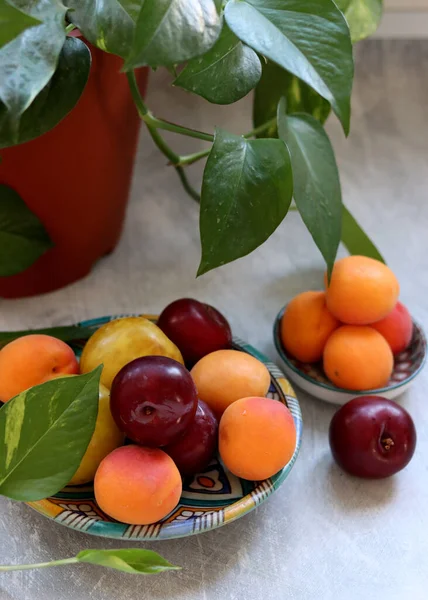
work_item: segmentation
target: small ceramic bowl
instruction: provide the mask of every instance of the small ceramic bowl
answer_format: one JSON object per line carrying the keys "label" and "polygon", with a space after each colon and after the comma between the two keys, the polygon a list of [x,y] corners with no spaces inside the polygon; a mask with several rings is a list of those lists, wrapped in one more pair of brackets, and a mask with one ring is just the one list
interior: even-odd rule
{"label": "small ceramic bowl", "polygon": [[338,405],[342,405],[356,396],[379,395],[389,399],[394,399],[407,390],[413,381],[423,368],[427,354],[427,340],[421,327],[413,320],[414,330],[412,341],[408,349],[395,357],[393,373],[387,387],[365,391],[352,391],[337,387],[329,381],[324,373],[321,363],[312,364],[302,363],[291,356],[284,348],[280,335],[280,324],[285,307],[277,315],[274,326],[274,341],[278,352],[284,363],[284,371],[295,384],[305,391],[321,400]]}
{"label": "small ceramic bowl", "polygon": [[[236,349],[249,353],[265,364],[271,374],[271,385],[267,396],[283,403],[289,408],[295,422],[297,437],[293,455],[289,463],[278,473],[267,480],[255,482],[240,479],[229,472],[216,456],[202,472],[184,480],[182,496],[178,505],[171,513],[160,522],[144,526],[123,524],[112,519],[101,510],[95,501],[92,485],[69,486],[51,498],[28,503],[33,509],[60,524],[84,533],[127,541],[151,541],[184,537],[210,530],[232,522],[250,512],[263,502],[284,483],[296,460],[300,448],[302,433],[302,418],[299,404],[293,389],[281,371],[255,348],[234,337],[233,344]],[[118,317],[108,316],[80,323],[80,326],[95,330],[104,324]],[[86,340],[70,344],[79,358]],[[142,315],[156,323],[157,317],[153,315]]]}

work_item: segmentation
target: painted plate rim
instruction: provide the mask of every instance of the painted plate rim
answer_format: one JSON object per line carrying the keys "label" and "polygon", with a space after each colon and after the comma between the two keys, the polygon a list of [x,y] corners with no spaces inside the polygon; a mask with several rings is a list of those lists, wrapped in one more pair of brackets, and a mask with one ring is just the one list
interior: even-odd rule
{"label": "painted plate rim", "polygon": [[[280,368],[254,347],[237,337],[233,337],[233,346],[254,356],[266,365],[271,375],[271,381],[284,402],[291,411],[296,428],[296,444],[292,458],[282,470],[271,478],[257,483],[255,489],[238,500],[213,512],[205,511],[203,515],[180,521],[175,521],[142,526],[138,525],[128,525],[115,521],[103,521],[86,516],[90,526],[94,526],[93,531],[82,528],[82,518],[76,524],[65,522],[56,518],[67,509],[58,513],[58,505],[48,499],[26,503],[37,512],[61,525],[80,532],[95,536],[134,542],[145,541],[154,541],[181,538],[212,530],[228,524],[251,512],[277,490],[285,481],[296,461],[301,446],[303,425],[300,406],[293,388],[285,375]],[[97,329],[102,325],[112,320],[132,316],[142,316],[153,321],[157,321],[157,315],[151,314],[136,315],[123,314],[99,317],[82,321],[75,325],[83,327]],[[205,519],[209,515],[214,515],[210,520]],[[86,504],[83,497],[81,504]],[[80,511],[73,511],[78,515]],[[67,499],[62,503],[67,504]]]}
{"label": "painted plate rim", "polygon": [[379,395],[398,389],[403,386],[408,385],[421,371],[424,367],[427,357],[427,338],[421,326],[412,318],[413,325],[417,330],[422,340],[424,352],[423,357],[419,366],[413,373],[401,381],[388,386],[364,391],[356,390],[350,390],[338,387],[331,383],[326,383],[316,380],[294,365],[287,355],[282,344],[279,332],[280,323],[285,310],[288,304],[286,304],[279,312],[275,319],[273,330],[274,343],[280,357],[288,367],[295,373],[314,386],[322,388],[332,392],[350,394],[354,396]]}

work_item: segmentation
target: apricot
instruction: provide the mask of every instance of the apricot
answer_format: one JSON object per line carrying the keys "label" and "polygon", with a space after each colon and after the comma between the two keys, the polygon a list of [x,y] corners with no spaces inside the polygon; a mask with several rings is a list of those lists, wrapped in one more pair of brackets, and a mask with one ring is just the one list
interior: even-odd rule
{"label": "apricot", "polygon": [[319,291],[309,291],[300,294],[293,299],[287,306],[281,321],[280,332],[283,345],[290,354],[302,362],[311,363],[321,360],[325,344],[329,336],[341,323],[329,312],[326,306],[325,292]]}
{"label": "apricot", "polygon": [[413,323],[412,318],[408,310],[401,302],[397,302],[397,303],[393,310],[382,320],[372,324],[371,326],[384,336],[390,347],[394,355],[404,351],[409,345],[411,341],[413,333]]}
{"label": "apricot", "polygon": [[110,409],[110,392],[104,385],[100,384],[99,393],[99,398],[98,413],[94,432],[90,442],[78,469],[70,482],[70,485],[79,485],[89,482],[93,480],[98,467],[102,460],[115,449],[123,444],[124,440],[124,435],[117,426],[112,416]]}
{"label": "apricot", "polygon": [[150,355],[170,357],[184,365],[182,356],[179,350],[155,324],[143,317],[126,317],[109,322],[98,329],[89,339],[84,347],[80,362],[80,367],[82,374],[91,371],[100,364],[104,365],[101,377],[101,383],[110,389],[115,376],[125,365],[137,358]]}
{"label": "apricot", "polygon": [[127,524],[145,525],[157,522],[169,514],[178,504],[182,490],[182,482],[180,474],[173,460],[163,450],[132,445],[128,445],[115,450],[103,459],[96,473],[94,483],[94,491],[96,500],[101,509],[112,518]]}
{"label": "apricot", "polygon": [[270,375],[266,366],[254,357],[244,352],[229,350],[219,350],[205,356],[192,368],[191,373],[197,389],[199,398],[208,404],[215,414],[219,417],[229,405],[241,398],[249,396],[265,396],[270,386]]}
{"label": "apricot", "polygon": [[386,340],[379,332],[368,326],[355,326],[345,325],[333,332],[326,344],[323,357],[324,372],[333,384],[344,389],[360,391],[377,389],[387,385],[393,369],[393,354]]}
{"label": "apricot", "polygon": [[377,260],[362,256],[350,256],[340,260],[335,263],[326,294],[327,309],[341,322],[352,325],[367,325],[383,319],[394,307],[399,297],[399,283],[393,272],[384,264]]}
{"label": "apricot", "polygon": [[79,370],[79,365],[72,349],[62,341],[51,336],[40,334],[31,334],[17,339],[6,345],[0,352],[0,400],[6,402],[18,394],[32,387],[43,383],[61,375],[70,374],[77,374]]}
{"label": "apricot", "polygon": [[235,475],[244,479],[257,481],[269,478],[282,469],[292,458],[296,444],[296,429],[291,413],[285,405],[278,401],[266,398],[256,397],[248,397],[236,401],[226,409],[221,419],[219,429],[219,449],[220,455],[226,467]]}

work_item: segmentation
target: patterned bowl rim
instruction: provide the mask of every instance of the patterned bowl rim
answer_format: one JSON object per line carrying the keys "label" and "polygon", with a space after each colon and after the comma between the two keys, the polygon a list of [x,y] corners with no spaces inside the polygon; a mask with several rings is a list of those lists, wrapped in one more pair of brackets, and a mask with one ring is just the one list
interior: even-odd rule
{"label": "patterned bowl rim", "polygon": [[[255,489],[238,500],[221,508],[223,519],[215,518],[208,520],[203,516],[218,513],[208,511],[203,515],[179,522],[168,522],[144,526],[130,526],[114,521],[96,521],[96,531],[84,530],[73,524],[56,519],[58,506],[48,499],[26,503],[33,509],[44,516],[66,527],[95,536],[134,542],[163,540],[180,538],[215,529],[232,522],[251,512],[279,488],[286,479],[295,463],[301,446],[303,425],[300,406],[293,389],[287,378],[278,366],[271,361],[262,353],[239,338],[233,336],[233,346],[252,355],[265,364],[269,371],[277,391],[290,410],[296,427],[296,443],[293,455],[288,464],[278,473],[269,479],[257,483]],[[83,327],[96,329],[102,325],[114,319],[130,316],[143,316],[153,321],[157,321],[157,315],[152,314],[136,315],[122,314],[113,316],[106,316],[83,321],[76,325]],[[132,531],[132,535],[124,533],[124,529]],[[158,532],[155,538],[154,529]]]}
{"label": "patterned bowl rim", "polygon": [[413,373],[403,380],[392,385],[380,388],[365,391],[353,390],[337,387],[332,384],[321,382],[308,375],[294,365],[287,355],[283,347],[279,331],[280,323],[285,310],[288,304],[286,304],[279,312],[274,322],[273,335],[276,349],[281,358],[292,371],[313,385],[335,392],[339,392],[348,394],[352,394],[356,396],[377,395],[393,390],[397,389],[410,383],[420,372],[423,368],[427,359],[427,339],[421,326],[412,318],[414,328],[418,331],[423,345],[423,357],[419,366]]}

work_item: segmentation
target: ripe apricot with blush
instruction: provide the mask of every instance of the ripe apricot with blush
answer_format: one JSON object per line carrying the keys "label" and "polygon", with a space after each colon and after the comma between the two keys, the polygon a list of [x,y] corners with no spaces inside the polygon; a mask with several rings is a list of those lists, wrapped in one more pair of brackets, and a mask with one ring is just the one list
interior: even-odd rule
{"label": "ripe apricot with blush", "polygon": [[327,310],[325,292],[319,291],[309,291],[300,294],[291,300],[285,310],[281,322],[280,330],[282,343],[287,351],[301,362],[310,363],[319,361],[322,357],[323,350],[329,336],[341,323]]}
{"label": "ripe apricot with blush", "polygon": [[413,332],[413,322],[410,314],[408,310],[401,302],[397,302],[397,303],[393,310],[383,319],[371,325],[375,329],[384,337],[390,346],[394,355],[404,351],[409,345],[411,341]]}
{"label": "ripe apricot with blush", "polygon": [[191,374],[196,386],[199,398],[208,404],[217,416],[221,415],[227,407],[238,399],[249,396],[266,396],[270,385],[270,375],[266,366],[254,357],[244,352],[233,350],[219,350],[204,357],[192,368]]}
{"label": "ripe apricot with blush", "polygon": [[229,406],[225,411],[221,419],[219,429],[219,449],[220,455],[226,467],[235,475],[244,479],[257,481],[266,479],[272,476],[282,469],[292,458],[296,444],[296,431],[293,418],[287,407],[278,401],[267,398],[255,397],[241,398]]}
{"label": "ripe apricot with blush", "polygon": [[74,374],[79,373],[79,365],[73,351],[66,343],[49,335],[37,334],[32,334],[18,338],[6,345],[0,352],[0,401],[6,402],[18,394],[36,385],[44,383],[61,375]]}
{"label": "ripe apricot with blush", "polygon": [[94,483],[94,491],[96,500],[101,509],[108,515],[117,520],[127,524],[144,525],[154,523],[160,520],[170,513],[177,505],[181,495],[182,487],[182,482],[180,474],[172,459],[163,450],[132,445],[128,445],[117,449],[110,453],[101,463],[96,473]]}

